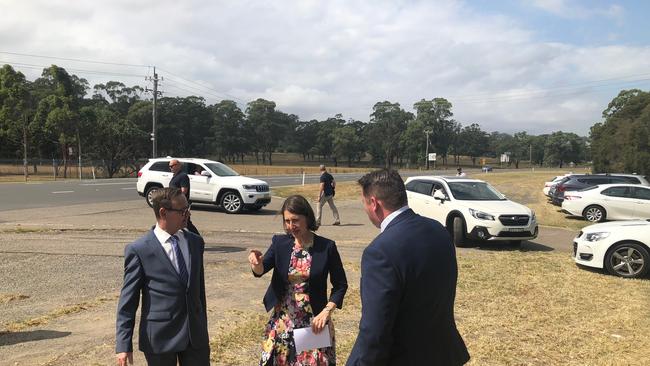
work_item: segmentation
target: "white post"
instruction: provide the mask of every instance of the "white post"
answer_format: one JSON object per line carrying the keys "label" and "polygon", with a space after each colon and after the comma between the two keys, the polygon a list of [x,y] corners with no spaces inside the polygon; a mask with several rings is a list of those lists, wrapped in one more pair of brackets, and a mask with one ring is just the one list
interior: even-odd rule
{"label": "white post", "polygon": [[303,169],[302,176],[302,184],[304,187],[305,183],[305,172]]}
{"label": "white post", "polygon": [[93,180],[97,179],[96,178],[95,173],[95,169],[93,165],[92,167],[92,172]]}

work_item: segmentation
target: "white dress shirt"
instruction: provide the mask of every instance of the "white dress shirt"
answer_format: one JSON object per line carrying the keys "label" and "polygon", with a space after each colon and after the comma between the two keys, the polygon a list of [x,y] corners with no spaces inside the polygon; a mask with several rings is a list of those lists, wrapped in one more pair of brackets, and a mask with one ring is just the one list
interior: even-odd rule
{"label": "white dress shirt", "polygon": [[383,232],[392,220],[394,219],[400,214],[409,209],[408,205],[406,205],[393,212],[386,217],[384,219],[381,223],[380,226],[380,232]]}
{"label": "white dress shirt", "polygon": [[[173,265],[177,272],[179,272],[179,268],[178,263],[175,252],[173,249],[171,239],[171,235],[165,231],[160,228],[157,223],[154,229],[154,234],[163,247],[163,249]],[[188,275],[190,274],[191,266],[189,255],[189,250],[187,240],[184,235],[183,230],[179,230],[175,235],[178,237],[178,244],[182,254],[185,262]]]}

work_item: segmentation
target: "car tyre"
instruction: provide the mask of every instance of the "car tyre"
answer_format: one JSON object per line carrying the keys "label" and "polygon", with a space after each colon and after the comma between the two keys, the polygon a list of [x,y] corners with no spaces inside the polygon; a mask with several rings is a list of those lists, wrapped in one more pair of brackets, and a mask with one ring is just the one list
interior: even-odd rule
{"label": "car tyre", "polygon": [[605,255],[605,267],[608,272],[613,275],[626,278],[637,278],[644,277],[648,272],[648,268],[650,265],[650,255],[645,247],[636,243],[630,242],[624,242],[612,246]]}
{"label": "car tyre", "polygon": [[161,189],[163,187],[157,186],[151,186],[147,188],[145,194],[145,199],[147,203],[150,207],[153,207],[153,196],[157,190]]}
{"label": "car tyre", "polygon": [[462,247],[466,246],[465,243],[465,224],[463,218],[459,216],[453,217],[452,228],[452,238],[453,242],[456,247]]}
{"label": "car tyre", "polygon": [[229,214],[235,214],[241,212],[243,208],[243,204],[242,200],[240,196],[237,192],[232,191],[228,191],[222,195],[220,204],[223,209]]}
{"label": "car tyre", "polygon": [[583,212],[583,216],[587,221],[594,222],[601,222],[605,221],[606,217],[606,212],[604,208],[600,206],[596,205],[591,205],[587,207],[586,207]]}

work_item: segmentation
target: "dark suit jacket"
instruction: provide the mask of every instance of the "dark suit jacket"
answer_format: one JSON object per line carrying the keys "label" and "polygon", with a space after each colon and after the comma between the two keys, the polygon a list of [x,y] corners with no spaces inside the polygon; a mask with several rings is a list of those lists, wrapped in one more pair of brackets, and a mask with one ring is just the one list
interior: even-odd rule
{"label": "dark suit jacket", "polygon": [[364,250],[361,263],[361,285],[362,315],[357,339],[347,363],[348,366],[417,365],[462,365],[470,359],[463,341],[456,328],[454,317],[454,304],[457,276],[457,265],[454,247],[448,233],[438,222],[419,216],[409,209],[396,217],[378,237]]}
{"label": "dark suit jacket", "polygon": [[118,305],[116,324],[116,352],[133,352],[132,341],[136,313],[142,293],[142,305],[139,332],[139,349],[146,353],[162,353],[183,351],[189,347],[200,348],[209,346],[203,261],[204,243],[202,238],[185,230],[184,235],[188,242],[191,267],[188,287],[182,283],[178,274],[152,230],[125,248],[124,281]]}
{"label": "dark suit jacket", "polygon": [[[318,315],[323,309],[327,303],[327,277],[329,273],[332,288],[329,301],[336,303],[338,309],[342,308],[343,299],[348,287],[346,277],[341,260],[334,241],[314,234],[314,242],[309,251],[312,257],[309,281],[309,292],[311,305],[314,315]],[[272,239],[272,243],[263,258],[264,270],[262,275],[274,268],[272,279],[263,300],[266,310],[270,311],[283,298],[288,285],[288,271],[292,249],[294,245],[294,238],[289,235],[275,235]],[[259,278],[261,275],[254,274]]]}

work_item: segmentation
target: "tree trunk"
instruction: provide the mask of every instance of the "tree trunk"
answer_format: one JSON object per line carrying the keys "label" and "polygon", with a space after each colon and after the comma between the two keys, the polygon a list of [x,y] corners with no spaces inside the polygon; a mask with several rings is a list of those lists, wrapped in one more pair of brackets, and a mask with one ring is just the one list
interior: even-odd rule
{"label": "tree trunk", "polygon": [[24,121],[23,126],[23,160],[24,180],[26,181],[28,180],[28,176],[27,157],[27,142],[26,123],[25,116],[23,116]]}

